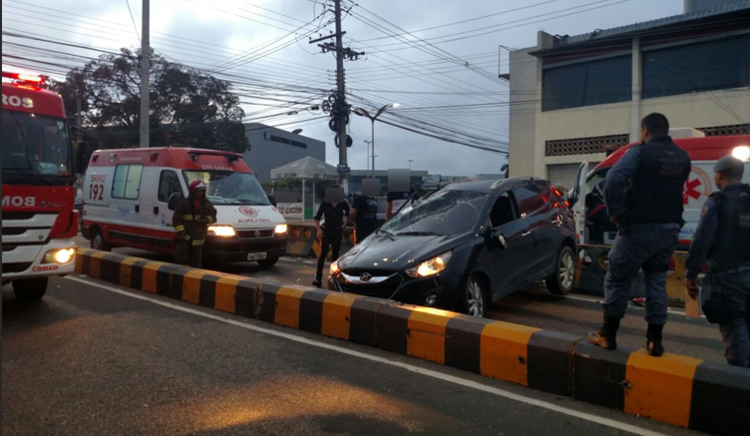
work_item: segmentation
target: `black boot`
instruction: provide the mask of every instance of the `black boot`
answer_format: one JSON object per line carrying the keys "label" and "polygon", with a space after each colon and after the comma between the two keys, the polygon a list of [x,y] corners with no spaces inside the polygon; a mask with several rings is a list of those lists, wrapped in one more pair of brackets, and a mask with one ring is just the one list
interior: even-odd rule
{"label": "black boot", "polygon": [[620,322],[619,318],[610,317],[604,314],[604,320],[602,328],[597,332],[590,332],[588,336],[588,341],[593,344],[608,350],[615,350],[617,346],[616,343],[616,335]]}
{"label": "black boot", "polygon": [[647,335],[647,350],[649,355],[654,357],[658,357],[662,356],[665,350],[662,344],[662,333],[664,325],[660,325],[654,324],[649,323],[648,328]]}

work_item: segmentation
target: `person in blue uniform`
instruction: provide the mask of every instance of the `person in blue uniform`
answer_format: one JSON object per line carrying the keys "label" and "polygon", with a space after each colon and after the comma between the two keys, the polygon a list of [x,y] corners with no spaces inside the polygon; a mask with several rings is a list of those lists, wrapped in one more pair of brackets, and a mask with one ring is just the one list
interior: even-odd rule
{"label": "person in blue uniform", "polygon": [[702,215],[688,254],[685,288],[692,299],[699,298],[698,276],[705,261],[710,261],[707,280],[710,284],[710,295],[703,305],[705,315],[711,323],[719,324],[720,331],[726,344],[725,358],[730,365],[750,368],[750,340],[748,330],[750,311],[750,186],[741,183],[744,171],[744,162],[731,156],[726,156],[718,161],[714,168],[716,186],[720,189],[707,200],[702,210]]}
{"label": "person in blue uniform", "polygon": [[628,295],[639,270],[643,268],[646,291],[647,348],[649,355],[657,357],[663,355],[662,332],[667,319],[668,298],[666,288],[666,280],[669,263],[677,244],[680,230],[683,225],[683,188],[691,169],[691,162],[687,153],[676,146],[669,136],[669,122],[663,114],[652,113],[641,120],[641,144],[630,148],[607,174],[604,196],[610,219],[618,227],[618,233],[609,254],[609,266],[604,285],[603,324],[600,330],[589,334],[589,342],[609,350],[616,350],[616,334],[628,305]]}

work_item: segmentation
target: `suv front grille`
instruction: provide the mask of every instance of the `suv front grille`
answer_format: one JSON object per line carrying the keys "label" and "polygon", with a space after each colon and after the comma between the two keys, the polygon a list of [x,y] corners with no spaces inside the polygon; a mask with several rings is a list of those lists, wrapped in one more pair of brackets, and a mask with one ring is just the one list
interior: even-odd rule
{"label": "suv front grille", "polygon": [[[371,284],[347,283],[343,277],[339,276],[338,280],[338,284],[342,292],[350,293],[367,296],[388,299],[393,295],[402,283],[404,278],[397,274],[383,282]],[[354,271],[347,271],[346,274],[352,276],[359,277],[359,274],[353,274]],[[373,277],[383,277],[384,273],[377,275],[373,273]]]}

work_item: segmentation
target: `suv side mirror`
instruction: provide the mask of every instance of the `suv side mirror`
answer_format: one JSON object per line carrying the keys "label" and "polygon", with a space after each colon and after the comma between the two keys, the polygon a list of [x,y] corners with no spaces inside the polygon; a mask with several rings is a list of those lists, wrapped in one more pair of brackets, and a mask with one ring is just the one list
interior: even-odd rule
{"label": "suv side mirror", "polygon": [[496,228],[488,228],[485,235],[487,242],[491,247],[495,247],[503,250],[507,249],[507,241],[502,233]]}
{"label": "suv side mirror", "polygon": [[169,197],[168,202],[168,208],[170,211],[174,211],[178,205],[184,198],[183,194],[181,193],[175,192]]}
{"label": "suv side mirror", "polygon": [[268,199],[272,206],[276,207],[277,205],[277,201],[274,195],[267,195]]}

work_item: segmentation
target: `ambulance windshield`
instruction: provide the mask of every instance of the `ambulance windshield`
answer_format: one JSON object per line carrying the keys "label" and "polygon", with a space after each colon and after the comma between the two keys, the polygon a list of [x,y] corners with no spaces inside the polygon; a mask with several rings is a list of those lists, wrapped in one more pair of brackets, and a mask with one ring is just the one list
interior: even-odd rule
{"label": "ambulance windshield", "polygon": [[32,183],[53,184],[57,181],[67,180],[72,177],[71,164],[71,149],[66,122],[64,120],[46,116],[13,111],[2,110],[2,163],[3,177],[11,179],[23,179],[23,183]]}
{"label": "ambulance windshield", "polygon": [[259,182],[253,174],[245,173],[222,171],[184,171],[184,176],[188,185],[194,180],[199,179],[203,181],[207,187],[207,195],[209,200],[215,205],[251,205],[262,206],[271,204]]}

